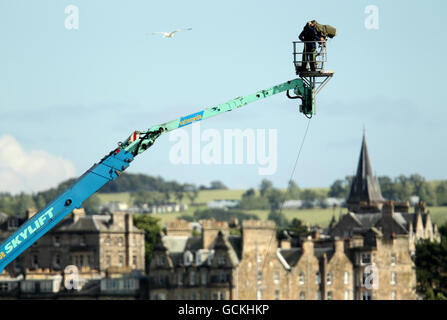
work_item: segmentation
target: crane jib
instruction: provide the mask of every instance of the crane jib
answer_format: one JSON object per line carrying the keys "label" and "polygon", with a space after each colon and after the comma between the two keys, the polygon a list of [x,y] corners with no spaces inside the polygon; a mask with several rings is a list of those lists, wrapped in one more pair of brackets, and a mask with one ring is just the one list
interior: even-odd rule
{"label": "crane jib", "polygon": [[116,149],[107,156],[99,163],[94,165],[85,173],[67,190],[60,195],[53,201],[23,224],[23,225],[1,244],[0,249],[0,274],[8,264],[50,230],[76,208],[80,208],[83,202],[108,182],[117,178],[121,171],[125,170],[133,159],[133,155],[124,150]]}
{"label": "crane jib", "polygon": [[314,114],[314,98],[312,89],[305,84],[302,79],[298,78],[255,93],[244,97],[239,97],[222,104],[209,108],[152,128],[144,134],[136,133],[128,138],[125,144],[120,143],[120,147],[112,151],[80,177],[71,187],[60,195],[43,209],[32,217],[0,245],[0,274],[8,264],[50,230],[76,208],[81,208],[83,202],[91,196],[108,182],[117,178],[119,174],[127,168],[136,155],[148,149],[162,132],[166,132],[230,111],[248,104],[288,90],[293,90],[298,98],[302,99],[303,105],[301,112],[308,114]]}

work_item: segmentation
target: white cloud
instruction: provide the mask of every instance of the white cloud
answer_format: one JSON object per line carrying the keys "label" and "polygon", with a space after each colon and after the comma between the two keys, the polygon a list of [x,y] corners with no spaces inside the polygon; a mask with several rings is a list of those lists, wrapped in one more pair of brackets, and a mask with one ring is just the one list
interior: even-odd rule
{"label": "white cloud", "polygon": [[44,190],[55,186],[64,180],[75,176],[76,172],[74,164],[70,161],[53,155],[41,150],[24,150],[20,144],[13,136],[8,135],[4,135],[0,137],[0,192],[9,192],[15,194],[23,191],[29,193]]}

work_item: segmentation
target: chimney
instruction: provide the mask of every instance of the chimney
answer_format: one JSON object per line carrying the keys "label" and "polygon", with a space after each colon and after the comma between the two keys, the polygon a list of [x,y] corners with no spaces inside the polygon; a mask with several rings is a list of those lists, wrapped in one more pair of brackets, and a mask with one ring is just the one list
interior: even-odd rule
{"label": "chimney", "polygon": [[313,254],[314,244],[312,240],[311,236],[308,236],[307,238],[302,244],[303,253]]}
{"label": "chimney", "polygon": [[75,209],[73,210],[71,215],[73,220],[73,222],[77,222],[80,218],[86,215],[84,208],[80,208],[82,209]]}
{"label": "chimney", "polygon": [[125,219],[126,213],[122,212],[113,212],[112,215],[111,223],[121,230],[125,230],[125,223],[126,217]]}
{"label": "chimney", "polygon": [[29,219],[35,215],[38,211],[34,208],[28,208],[26,211],[26,219]]}
{"label": "chimney", "polygon": [[172,220],[167,223],[166,230],[166,234],[169,236],[188,236],[188,237],[192,235],[192,229],[189,222],[185,220],[177,219],[176,220]]}
{"label": "chimney", "polygon": [[213,219],[209,219],[211,220],[204,220],[200,221],[200,222],[202,226],[202,238],[203,248],[205,249],[209,248],[214,241],[217,237],[217,236],[220,231],[222,232],[225,237],[229,234],[229,227],[227,222],[221,221],[217,221]]}
{"label": "chimney", "polygon": [[344,241],[337,238],[335,240],[335,253],[344,253]]}
{"label": "chimney", "polygon": [[383,206],[382,211],[382,215],[388,217],[392,217],[394,213],[394,205],[393,201],[386,201]]}
{"label": "chimney", "polygon": [[283,249],[290,249],[291,247],[291,241],[288,239],[282,239],[280,243],[280,247]]}
{"label": "chimney", "polygon": [[312,235],[312,239],[315,240],[319,240],[320,238],[320,232],[317,228],[317,230],[313,231]]}
{"label": "chimney", "polygon": [[125,216],[125,229],[126,231],[130,231],[133,230],[133,214],[131,213],[126,213]]}

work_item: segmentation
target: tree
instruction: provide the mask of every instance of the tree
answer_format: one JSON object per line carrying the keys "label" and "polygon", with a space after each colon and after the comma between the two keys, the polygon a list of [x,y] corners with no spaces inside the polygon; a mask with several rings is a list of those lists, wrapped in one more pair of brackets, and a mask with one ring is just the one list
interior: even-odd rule
{"label": "tree", "polygon": [[329,197],[340,198],[347,198],[349,190],[348,191],[349,185],[347,185],[347,181],[338,179],[331,185],[330,190],[328,194]]}
{"label": "tree", "polygon": [[303,189],[301,193],[301,200],[310,202],[314,201],[318,199],[318,195],[314,190],[308,189]]}
{"label": "tree", "polygon": [[441,235],[441,243],[436,243],[425,240],[419,242],[416,246],[416,257],[415,261],[417,281],[417,291],[426,299],[445,299],[447,296],[447,224],[445,224],[439,228]]}
{"label": "tree", "polygon": [[290,180],[288,184],[287,193],[288,191],[288,198],[294,200],[299,199],[300,195],[300,191],[298,185],[292,180]]}
{"label": "tree", "polygon": [[191,202],[192,205],[194,205],[196,199],[197,199],[199,192],[195,187],[194,189],[193,189],[187,193],[187,196]]}
{"label": "tree", "polygon": [[174,195],[175,195],[176,200],[180,202],[181,205],[182,202],[183,197],[184,199],[184,194],[183,190],[177,190]]}
{"label": "tree", "polygon": [[221,181],[217,181],[217,180],[215,181],[211,181],[210,186],[210,188],[208,189],[215,190],[221,190],[228,189]]}
{"label": "tree", "polygon": [[252,188],[248,189],[242,196],[242,198],[254,197],[255,195],[255,190]]}
{"label": "tree", "polygon": [[134,215],[134,225],[139,229],[145,231],[145,249],[146,267],[147,271],[150,262],[156,241],[157,234],[161,231],[161,227],[159,225],[160,220],[149,215],[141,214],[143,215]]}
{"label": "tree", "polygon": [[266,196],[268,200],[270,206],[270,210],[271,212],[275,212],[280,209],[281,203],[284,202],[285,198],[283,193],[280,190],[276,189],[271,189]]}
{"label": "tree", "polygon": [[101,201],[99,197],[95,194],[86,200],[82,205],[87,215],[92,215],[100,213],[100,209]]}
{"label": "tree", "polygon": [[287,229],[291,235],[292,235],[295,237],[305,236],[309,235],[309,233],[306,226],[304,225],[302,221],[296,218],[293,218]]}
{"label": "tree", "polygon": [[277,226],[277,227],[284,228],[282,227],[287,227],[288,223],[288,221],[283,212],[271,211],[266,219],[274,221]]}
{"label": "tree", "polygon": [[266,179],[264,179],[261,181],[260,188],[260,193],[261,197],[264,197],[269,190],[273,189],[273,183],[270,181]]}
{"label": "tree", "polygon": [[447,206],[447,181],[441,181],[436,188],[436,194],[437,204],[441,206]]}
{"label": "tree", "polygon": [[394,191],[393,186],[393,182],[391,178],[387,176],[382,176],[377,178],[381,189],[382,194],[385,199],[391,200],[395,199]]}

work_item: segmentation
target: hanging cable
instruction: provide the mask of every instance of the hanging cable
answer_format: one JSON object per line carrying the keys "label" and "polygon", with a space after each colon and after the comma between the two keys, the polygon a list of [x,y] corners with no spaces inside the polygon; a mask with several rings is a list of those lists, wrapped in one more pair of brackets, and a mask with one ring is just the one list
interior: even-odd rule
{"label": "hanging cable", "polygon": [[[301,153],[304,143],[306,139],[310,124],[311,120],[311,118],[309,118],[304,135],[302,139],[296,159],[293,168],[292,172],[288,181],[289,185],[292,180],[294,176],[295,172]],[[263,274],[265,263],[267,259],[265,259],[270,249],[272,240],[276,235],[276,230],[272,235],[269,241],[269,244],[264,254],[264,259],[261,271],[261,274]],[[282,201],[280,207],[279,214],[283,213],[282,212],[282,209],[285,201]]]}

